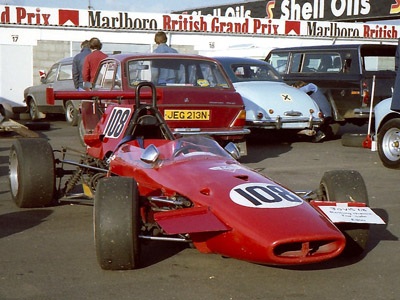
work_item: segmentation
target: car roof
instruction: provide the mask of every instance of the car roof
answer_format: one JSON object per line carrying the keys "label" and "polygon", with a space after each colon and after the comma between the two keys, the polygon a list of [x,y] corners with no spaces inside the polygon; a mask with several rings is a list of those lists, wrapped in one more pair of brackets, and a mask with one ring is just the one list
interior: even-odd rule
{"label": "car roof", "polygon": [[105,60],[108,59],[114,59],[120,61],[124,61],[134,59],[142,59],[163,58],[173,58],[192,59],[196,60],[200,59],[212,61],[216,61],[214,59],[207,57],[199,55],[190,54],[170,53],[142,53],[128,54],[124,53],[126,54],[116,54],[108,56]]}
{"label": "car roof", "polygon": [[239,57],[234,57],[223,56],[219,57],[212,57],[221,63],[224,64],[240,63],[253,64],[265,64],[269,65],[268,63],[262,60],[255,59],[251,58]]}
{"label": "car roof", "polygon": [[68,63],[72,63],[73,59],[73,57],[66,57],[68,58],[64,58],[58,61],[58,63],[66,64]]}
{"label": "car roof", "polygon": [[320,50],[324,51],[328,50],[332,51],[333,50],[357,50],[363,48],[387,48],[396,47],[396,45],[382,44],[337,44],[333,45],[328,45],[306,46],[292,47],[278,48],[271,50],[271,52],[292,51],[306,51],[311,50],[309,51]]}

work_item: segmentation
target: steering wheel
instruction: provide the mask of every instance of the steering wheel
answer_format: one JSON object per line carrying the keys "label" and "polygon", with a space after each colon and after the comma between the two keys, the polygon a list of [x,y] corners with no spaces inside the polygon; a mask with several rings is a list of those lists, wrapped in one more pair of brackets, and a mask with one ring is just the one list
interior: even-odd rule
{"label": "steering wheel", "polygon": [[194,145],[187,145],[180,148],[176,149],[173,155],[173,157],[176,157],[181,154],[186,154],[190,152],[190,150],[198,151],[202,152],[203,151],[201,147]]}

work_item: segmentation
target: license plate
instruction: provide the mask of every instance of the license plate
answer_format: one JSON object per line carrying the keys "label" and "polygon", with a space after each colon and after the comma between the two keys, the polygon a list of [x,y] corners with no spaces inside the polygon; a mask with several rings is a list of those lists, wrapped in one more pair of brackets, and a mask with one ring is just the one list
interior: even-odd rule
{"label": "license plate", "polygon": [[164,110],[164,119],[168,121],[169,120],[210,120],[210,111],[208,110]]}

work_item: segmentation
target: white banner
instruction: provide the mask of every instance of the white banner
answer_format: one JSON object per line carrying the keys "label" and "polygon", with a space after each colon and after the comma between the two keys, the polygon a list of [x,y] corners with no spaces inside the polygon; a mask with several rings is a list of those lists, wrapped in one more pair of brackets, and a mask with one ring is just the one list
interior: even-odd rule
{"label": "white banner", "polygon": [[340,38],[396,39],[400,37],[400,26],[377,24],[350,23],[317,21],[292,21],[277,19],[238,17],[230,17],[191,15],[146,13],[134,12],[102,11],[27,7],[6,5],[0,5],[0,24],[7,24],[43,26],[77,27],[107,29],[142,30],[156,30],[188,32],[199,32],[231,34],[246,34],[268,36],[298,36]]}

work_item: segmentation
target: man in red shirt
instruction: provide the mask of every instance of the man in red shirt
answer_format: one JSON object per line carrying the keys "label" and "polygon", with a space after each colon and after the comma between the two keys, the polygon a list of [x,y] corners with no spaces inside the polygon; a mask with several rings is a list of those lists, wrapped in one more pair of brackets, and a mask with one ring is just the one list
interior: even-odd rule
{"label": "man in red shirt", "polygon": [[100,61],[107,57],[108,56],[101,51],[100,51],[102,47],[102,44],[98,38],[92,38],[89,42],[89,46],[92,52],[88,55],[86,56],[83,67],[83,81],[85,82],[89,82],[93,85],[94,76],[95,76]]}

